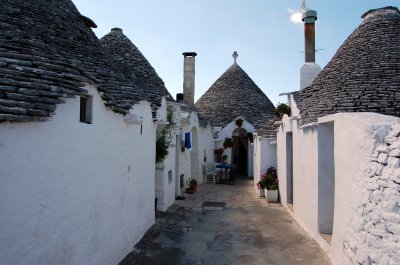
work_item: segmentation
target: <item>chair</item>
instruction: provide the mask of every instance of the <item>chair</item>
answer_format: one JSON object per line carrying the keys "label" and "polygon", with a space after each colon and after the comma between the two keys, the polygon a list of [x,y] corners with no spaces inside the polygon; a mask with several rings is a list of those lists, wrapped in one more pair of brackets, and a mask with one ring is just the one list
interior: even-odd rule
{"label": "chair", "polygon": [[205,182],[212,183],[216,183],[216,177],[217,173],[216,168],[216,163],[212,162],[207,162],[203,164],[203,174]]}

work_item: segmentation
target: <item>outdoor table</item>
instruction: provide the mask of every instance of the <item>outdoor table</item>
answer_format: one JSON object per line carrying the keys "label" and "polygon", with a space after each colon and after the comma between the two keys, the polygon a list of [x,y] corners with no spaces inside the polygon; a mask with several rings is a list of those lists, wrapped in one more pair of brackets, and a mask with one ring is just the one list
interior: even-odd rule
{"label": "outdoor table", "polygon": [[216,164],[216,168],[220,168],[221,170],[221,181],[222,179],[222,170],[225,169],[225,182],[228,182],[229,185],[232,181],[233,183],[233,178],[231,175],[228,179],[228,169],[231,170],[235,168],[235,165],[233,164],[229,164],[225,162],[224,162],[222,163],[221,163],[217,165]]}

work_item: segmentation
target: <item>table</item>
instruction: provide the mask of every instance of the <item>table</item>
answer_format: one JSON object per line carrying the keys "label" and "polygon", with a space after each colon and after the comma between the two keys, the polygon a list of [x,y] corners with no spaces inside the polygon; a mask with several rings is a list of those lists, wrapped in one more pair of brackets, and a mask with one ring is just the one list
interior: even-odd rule
{"label": "table", "polygon": [[[217,164],[216,167],[221,169],[221,181],[222,179],[222,170],[225,169],[225,182],[229,182],[227,183],[230,184],[234,181],[234,177],[231,175],[228,179],[228,169],[232,171],[233,170],[237,167],[236,166],[235,164],[229,164],[225,162],[219,164]],[[232,172],[231,173],[232,175]]]}

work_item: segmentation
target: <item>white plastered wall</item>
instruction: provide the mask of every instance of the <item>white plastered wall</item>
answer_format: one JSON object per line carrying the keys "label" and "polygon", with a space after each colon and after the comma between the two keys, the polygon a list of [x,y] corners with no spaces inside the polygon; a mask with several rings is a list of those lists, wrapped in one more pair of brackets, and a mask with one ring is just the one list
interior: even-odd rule
{"label": "white plastered wall", "polygon": [[[176,166],[175,162],[176,156],[175,146],[176,142],[175,131],[173,128],[172,133],[172,144],[168,150],[168,155],[163,162],[157,164],[155,171],[155,195],[157,199],[157,210],[161,211],[165,211],[172,205],[175,200],[175,194],[176,172],[175,174]],[[155,124],[155,130],[161,130],[166,125],[162,123],[167,122],[167,104],[163,96],[161,104],[157,111],[157,120]],[[176,111],[176,109],[172,108],[171,111]]]}
{"label": "white plastered wall", "polygon": [[[320,245],[329,255],[334,264],[343,264],[343,244],[353,211],[351,207],[352,203],[359,200],[363,195],[355,184],[357,179],[361,178],[365,172],[365,165],[376,143],[375,131],[382,126],[387,126],[396,118],[372,113],[341,113],[323,117],[318,120],[318,124],[309,124],[299,129],[296,120],[284,119],[277,136],[278,152],[278,175],[280,179],[280,192],[282,205],[286,206],[296,220]],[[330,244],[324,240],[319,231],[318,218],[318,184],[324,171],[323,166],[318,167],[318,160],[324,156],[324,149],[318,146],[318,128],[330,123],[334,124],[334,187],[334,208],[332,240]],[[292,131],[293,137],[293,211],[287,207],[286,192],[287,185],[286,180],[286,135],[287,131]]]}
{"label": "white plastered wall", "polygon": [[212,129],[210,125],[205,126],[207,127],[198,126],[199,146],[199,164],[201,165],[200,170],[201,175],[200,178],[200,183],[204,183],[204,175],[202,163],[207,162],[213,161],[213,152],[215,147],[215,143],[213,137]]}
{"label": "white plastered wall", "polygon": [[255,134],[254,140],[253,151],[254,157],[253,161],[254,183],[255,189],[258,190],[257,185],[260,179],[260,175],[265,173],[269,167],[274,166],[272,167],[277,168],[277,152],[276,147],[277,149],[276,141],[272,139],[268,139]]}
{"label": "white plastered wall", "polygon": [[[199,184],[204,182],[202,165],[204,162],[204,154],[205,152],[208,161],[212,161],[213,155],[214,143],[213,138],[213,134],[210,126],[204,127],[200,126],[199,123],[198,117],[196,112],[191,112],[188,117],[183,121],[182,127],[181,142],[184,142],[185,133],[191,132],[191,136],[193,137],[193,131],[196,130],[197,138],[197,157],[196,161],[192,161],[192,153],[195,149],[194,148],[187,149],[185,148],[183,152],[181,150],[179,159],[180,163],[180,170],[179,175],[184,173],[185,180],[190,179],[196,179]],[[195,166],[196,170],[194,171],[192,170],[193,162],[197,164]],[[192,139],[192,147],[193,147],[193,143],[194,139]],[[194,172],[198,172],[194,174]]]}
{"label": "white plastered wall", "polygon": [[352,207],[354,202],[363,201],[365,193],[362,189],[366,186],[360,185],[360,180],[365,179],[365,173],[368,169],[370,161],[370,157],[379,140],[382,140],[381,129],[387,127],[382,131],[386,131],[396,118],[374,113],[340,113],[320,118],[318,122],[329,122],[333,121],[335,125],[335,130],[334,134],[335,140],[335,198],[334,203],[335,207],[333,233],[330,248],[330,254],[333,264],[344,264],[343,244],[350,225],[352,225],[351,218],[355,213]]}
{"label": "white plastered wall", "polygon": [[93,124],[79,123],[80,97],[65,99],[66,103],[57,106],[56,114],[51,121],[40,123],[8,123],[0,125],[0,213],[0,256],[2,264],[118,264],[154,222],[154,165],[155,149],[155,134],[149,102],[143,102],[136,104],[131,112],[143,117],[143,133],[140,135],[140,125],[129,125],[124,122],[123,116],[106,109],[95,88],[86,86],[93,98]]}

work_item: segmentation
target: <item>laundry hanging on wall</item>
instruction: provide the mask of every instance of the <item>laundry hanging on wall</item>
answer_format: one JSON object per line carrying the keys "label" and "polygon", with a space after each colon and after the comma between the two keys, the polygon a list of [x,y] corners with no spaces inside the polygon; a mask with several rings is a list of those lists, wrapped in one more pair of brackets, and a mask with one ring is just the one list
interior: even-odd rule
{"label": "laundry hanging on wall", "polygon": [[190,149],[191,147],[191,134],[192,133],[188,132],[186,133],[185,134],[185,148]]}

